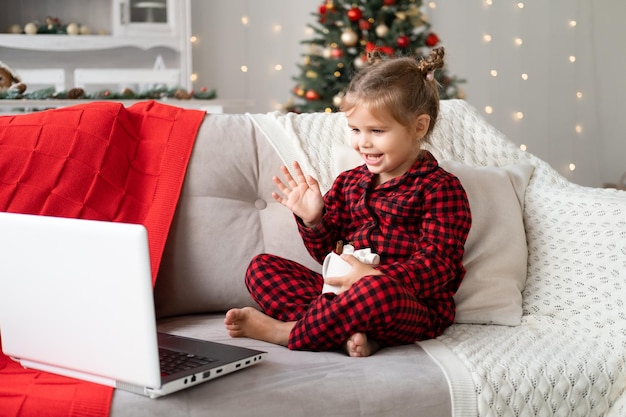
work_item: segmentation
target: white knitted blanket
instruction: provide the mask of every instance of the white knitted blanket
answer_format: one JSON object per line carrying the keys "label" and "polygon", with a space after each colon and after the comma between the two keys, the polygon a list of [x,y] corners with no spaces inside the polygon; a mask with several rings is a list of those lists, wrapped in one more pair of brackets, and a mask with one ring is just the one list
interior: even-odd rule
{"label": "white knitted blanket", "polygon": [[360,159],[349,145],[349,130],[344,115],[339,113],[315,113],[300,115],[293,113],[283,114],[279,112],[263,114],[248,114],[264,133],[282,159],[285,165],[291,170],[294,161],[298,161],[305,174],[311,174],[319,181],[323,194],[327,191],[338,174],[342,171],[353,167],[360,163]]}
{"label": "white knitted blanket", "polygon": [[[591,416],[624,417],[626,412],[626,192],[622,191],[582,187],[570,183],[544,161],[518,148],[484,120],[477,111],[464,101],[450,100],[441,102],[441,115],[429,148],[438,159],[453,159],[472,165],[502,166],[523,162],[535,164],[535,171],[526,192],[524,218],[529,252],[527,281],[523,294],[523,315],[521,327],[457,324],[451,326],[440,338],[420,344],[441,366],[449,381],[454,416]],[[288,166],[298,159],[306,172],[316,176],[325,192],[338,173],[359,163],[347,145],[348,131],[343,114],[282,115],[270,114],[252,116]]]}

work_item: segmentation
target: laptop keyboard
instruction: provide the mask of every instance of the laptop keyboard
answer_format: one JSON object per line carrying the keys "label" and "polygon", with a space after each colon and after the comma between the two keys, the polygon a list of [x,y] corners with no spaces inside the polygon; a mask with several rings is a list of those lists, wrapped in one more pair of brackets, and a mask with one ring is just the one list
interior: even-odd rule
{"label": "laptop keyboard", "polygon": [[216,359],[206,357],[183,352],[174,351],[162,348],[159,348],[159,352],[161,371],[161,375],[165,376],[188,370],[217,361]]}

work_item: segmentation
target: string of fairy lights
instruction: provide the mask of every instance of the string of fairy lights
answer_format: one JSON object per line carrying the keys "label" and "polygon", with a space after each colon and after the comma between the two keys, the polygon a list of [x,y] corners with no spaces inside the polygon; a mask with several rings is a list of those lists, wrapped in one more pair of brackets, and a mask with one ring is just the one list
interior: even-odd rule
{"label": "string of fairy lights", "polygon": [[[517,122],[522,122],[525,116],[524,111],[518,110],[513,112],[512,116]],[[519,36],[515,36],[512,40],[515,48],[521,48],[524,44],[524,39]],[[570,19],[562,23],[575,31],[578,23],[575,19],[570,18]],[[526,6],[525,2],[521,1],[513,1],[515,8],[521,13],[523,12]],[[493,40],[491,33],[484,33],[482,39],[485,44],[490,44]],[[520,72],[519,77],[522,82],[526,82],[531,78],[528,72]],[[565,57],[571,64],[575,64],[577,60],[576,54],[569,54]],[[577,134],[581,134],[583,130],[581,122],[576,122],[574,126],[574,130]],[[483,111],[487,114],[492,114],[494,110],[493,105],[486,105]],[[580,101],[583,97],[583,91],[577,90],[573,96]],[[495,0],[483,0],[484,6],[488,8],[492,6]],[[576,168],[576,164],[573,161],[568,163],[568,169],[573,172]],[[498,76],[498,72],[495,68],[490,70],[490,74],[493,78]],[[519,145],[521,150],[527,150],[527,145],[523,143]]]}
{"label": "string of fairy lights", "polygon": [[[479,87],[491,92],[498,86],[489,84],[491,79],[495,83],[500,78],[510,84],[519,83],[519,91],[526,91],[534,83],[536,89],[537,79],[546,75],[537,73],[536,69],[521,64],[518,75],[511,74],[510,65],[507,72],[500,67],[503,59],[516,55],[520,60],[532,53],[526,47],[528,40],[524,37],[529,35],[533,24],[531,15],[526,13],[538,5],[520,0],[475,0],[474,7],[481,7],[485,14],[489,14],[492,8],[499,6],[499,10],[484,27],[480,37],[463,41],[473,43],[472,47],[486,48],[492,61],[482,69],[487,72]],[[532,108],[524,108],[528,103],[516,97],[508,97],[505,104],[503,100],[498,100],[494,93],[493,101],[484,103],[478,108],[487,117],[497,117],[502,120],[507,118],[512,125],[521,128],[538,122]],[[577,16],[580,12],[572,1],[569,11],[560,13],[562,21],[550,20],[551,25],[562,25],[561,29],[571,40],[570,44],[565,44],[560,52],[563,56],[555,56],[549,59],[561,60],[558,65],[577,66],[588,57],[577,55],[576,41],[584,34],[578,33],[581,25]],[[564,126],[563,138],[570,134],[575,139],[582,139],[586,133],[584,123],[584,111],[574,111],[566,123],[573,123],[570,127]],[[584,87],[577,84],[576,69],[571,66],[567,73],[572,75],[571,90],[564,99],[583,105],[587,94]],[[265,63],[269,77],[289,77],[284,70],[290,62]],[[274,21],[254,22],[265,25],[262,30],[273,32],[279,42],[286,34],[282,25]],[[571,158],[561,168],[561,173],[574,172],[577,166],[574,155],[567,155],[562,158]],[[428,15],[428,9],[435,12],[439,6],[452,7],[435,0],[423,2],[424,12]],[[254,16],[242,15],[240,19],[241,28],[249,29]],[[242,62],[238,69],[241,73],[249,75],[251,70],[250,63]],[[505,30],[497,25],[507,25],[497,19],[509,19],[518,23]],[[519,139],[519,148],[532,151],[533,143]],[[285,103],[280,100],[269,98],[274,110],[280,110]],[[310,28],[302,27],[302,39],[307,39],[313,35]],[[192,46],[198,44],[198,37],[192,36],[191,40]],[[198,74],[194,73],[190,77],[193,83],[198,80]],[[468,86],[477,81],[467,77]],[[436,22],[430,22],[434,24],[433,29],[437,31]],[[509,44],[511,50],[502,50]],[[440,19],[445,19],[446,15],[441,15]],[[507,35],[510,39],[501,39]],[[506,7],[504,14],[501,7]],[[503,113],[511,111],[508,115]]]}
{"label": "string of fairy lights", "polygon": [[[537,4],[516,0],[480,0],[484,15],[483,25],[486,30],[482,31],[479,39],[463,39],[468,43],[474,42],[473,48],[481,46],[489,51],[485,55],[491,58],[489,65],[485,65],[482,70],[486,72],[485,77],[481,78],[486,83],[479,86],[487,91],[496,91],[501,84],[496,84],[498,78],[505,75],[510,90],[514,90],[514,84],[519,83],[519,91],[527,91],[539,77],[547,77],[546,71],[541,74],[533,73],[527,64],[532,51],[522,51],[527,43],[524,35],[537,28],[532,14],[526,14],[529,7],[537,7]],[[567,4],[569,10],[563,10],[551,17],[550,24],[560,26],[551,30],[562,35],[559,51],[552,57],[555,61],[544,64],[563,69],[563,78],[569,80],[567,96],[556,98],[568,109],[584,108],[586,95],[585,86],[580,85],[580,69],[576,68],[586,56],[581,57],[577,56],[581,25],[577,16],[580,12],[575,1]],[[516,126],[521,131],[524,124],[537,123],[536,119],[528,115],[535,109],[524,109],[530,105],[517,97],[507,97],[505,101],[500,94],[490,94],[480,109],[486,117],[495,116],[501,121],[509,117],[508,126]],[[563,127],[563,137],[569,137],[572,143],[584,139],[585,132],[584,123],[584,111],[572,111],[572,116],[565,122],[572,124]],[[574,155],[568,155],[570,160],[556,167],[564,174],[575,171],[577,167]],[[511,65],[507,65],[508,72],[501,71],[501,66],[505,66],[507,60],[519,60],[521,64],[516,75],[511,73]],[[522,140],[518,147],[525,151],[530,150],[531,145]],[[426,4],[431,9],[436,10],[439,3],[433,0]],[[491,15],[489,11],[499,5],[498,13]],[[439,19],[446,19],[445,15],[441,14]],[[509,115],[502,114],[503,111],[510,111]],[[498,39],[507,35],[510,39]],[[509,50],[504,49],[507,45],[511,45]],[[468,79],[468,83],[472,83],[472,79]]]}
{"label": "string of fairy lights", "polygon": [[[264,25],[260,30],[271,31],[277,42],[278,40],[279,42],[284,31],[283,25],[275,22],[255,22],[260,25]],[[262,64],[256,61],[254,68],[247,62],[250,58],[244,57],[243,61],[239,65],[238,70],[243,74],[248,74],[254,69],[259,69],[260,65],[266,65],[266,63]],[[266,75],[270,78],[282,75],[280,74],[284,69],[284,64],[281,62],[274,62],[270,64],[270,73]],[[253,19],[250,15],[244,14],[239,18],[239,23],[243,29],[250,29]],[[275,98],[269,98],[271,101],[271,108],[274,110],[282,110],[283,104],[281,101]],[[193,34],[190,39],[192,47],[197,47],[200,43],[199,37]],[[192,82],[196,82],[199,80],[199,76],[197,72],[192,72],[190,76]],[[303,33],[303,38],[308,32],[308,27]],[[289,91],[286,87],[284,91]]]}

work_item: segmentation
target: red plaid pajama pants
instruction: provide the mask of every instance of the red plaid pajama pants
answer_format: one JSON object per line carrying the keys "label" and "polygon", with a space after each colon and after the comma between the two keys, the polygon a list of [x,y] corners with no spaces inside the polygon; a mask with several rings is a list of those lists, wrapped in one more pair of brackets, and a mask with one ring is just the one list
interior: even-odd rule
{"label": "red plaid pajama pants", "polygon": [[433,325],[429,310],[398,281],[384,275],[363,277],[348,290],[338,294],[321,294],[323,279],[321,275],[296,262],[270,254],[263,254],[255,257],[251,262],[246,273],[246,285],[255,301],[268,316],[283,321],[297,321],[290,334],[288,348],[295,350],[325,351],[340,348],[349,337],[358,332],[366,333],[369,338],[375,340],[382,346],[409,344],[431,336]]}

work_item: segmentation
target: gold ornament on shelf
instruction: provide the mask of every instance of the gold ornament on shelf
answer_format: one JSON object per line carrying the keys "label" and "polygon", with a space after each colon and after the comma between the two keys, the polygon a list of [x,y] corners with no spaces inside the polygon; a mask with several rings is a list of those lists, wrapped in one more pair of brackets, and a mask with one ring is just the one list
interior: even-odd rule
{"label": "gold ornament on shelf", "polygon": [[37,24],[33,22],[30,22],[26,24],[24,28],[24,32],[28,35],[33,35],[37,34],[38,29],[38,25]]}
{"label": "gold ornament on shelf", "polygon": [[79,35],[80,33],[80,25],[76,23],[72,22],[67,25],[66,30],[68,35]]}

